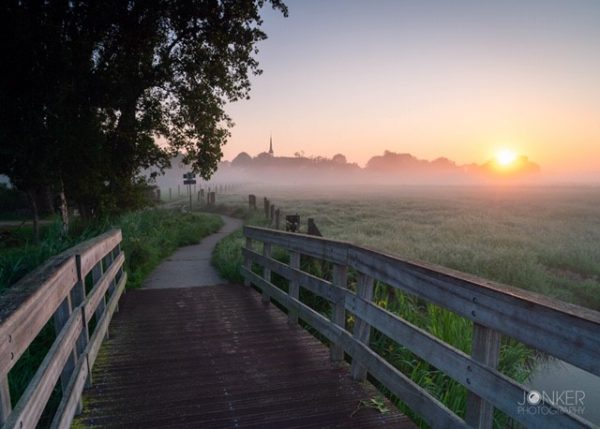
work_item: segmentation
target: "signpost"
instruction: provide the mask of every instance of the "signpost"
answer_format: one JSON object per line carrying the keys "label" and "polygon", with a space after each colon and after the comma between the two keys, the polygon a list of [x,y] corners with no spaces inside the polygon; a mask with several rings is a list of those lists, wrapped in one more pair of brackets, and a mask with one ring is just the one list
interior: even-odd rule
{"label": "signpost", "polygon": [[195,179],[196,175],[191,172],[183,174],[183,179],[184,179],[183,183],[188,186],[188,190],[190,207],[190,211],[192,211],[192,185],[196,185],[196,181]]}

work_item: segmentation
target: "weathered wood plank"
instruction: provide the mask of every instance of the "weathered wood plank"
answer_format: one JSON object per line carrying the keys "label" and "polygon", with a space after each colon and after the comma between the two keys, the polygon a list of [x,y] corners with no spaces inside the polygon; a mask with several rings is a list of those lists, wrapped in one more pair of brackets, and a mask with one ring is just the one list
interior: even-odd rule
{"label": "weathered wood plank", "polygon": [[122,234],[120,229],[116,229],[110,231],[95,238],[87,241],[72,249],[79,254],[81,259],[81,270],[84,277],[90,272],[95,265],[99,262],[113,249],[122,241]]}
{"label": "weathered wood plank", "polygon": [[[471,354],[473,359],[491,368],[496,369],[499,361],[500,349],[500,340],[501,336],[498,332],[475,323],[473,327],[472,350]],[[469,391],[467,400],[466,421],[469,425],[483,429],[491,429],[493,425],[493,415],[494,409],[492,405],[474,393]]]}
{"label": "weathered wood plank", "polygon": [[421,415],[432,427],[459,428],[467,427],[463,421],[427,392],[409,379],[378,355],[363,344],[354,339],[349,333],[331,322],[325,317],[299,301],[290,297],[283,291],[254,273],[250,271],[243,269],[241,273],[259,287],[267,289],[274,299],[289,308],[293,306],[302,319],[323,335],[332,343],[342,343],[345,349],[353,358],[361,361],[367,368],[370,373],[393,393],[399,397],[412,409]]}
{"label": "weathered wood plank", "polygon": [[[289,296],[294,299],[299,300],[299,282],[288,277],[289,281]],[[294,270],[300,270],[300,263],[301,255],[296,252],[290,252],[290,268]],[[290,308],[288,312],[288,323],[291,325],[297,325],[298,321],[298,315],[296,310]]]}
{"label": "weathered wood plank", "polygon": [[536,413],[520,413],[517,404],[522,401],[527,392],[526,388],[492,368],[475,360],[461,351],[445,343],[434,336],[391,313],[348,292],[346,300],[347,309],[360,317],[388,337],[411,350],[415,354],[463,385],[510,416],[528,427],[556,427],[583,428],[592,427],[582,419],[576,416],[561,413],[559,409],[542,401],[536,407]]}
{"label": "weathered wood plank", "polygon": [[263,228],[245,226],[243,231],[245,236],[262,242],[266,241],[274,245],[280,246],[292,251],[324,260],[345,265],[347,260],[348,243],[324,239],[320,237],[309,236],[303,234],[289,233]]}
{"label": "weathered wood plank", "polygon": [[397,258],[354,246],[349,252],[350,265],[358,270],[399,289],[423,298],[433,303],[449,309],[475,322],[496,330],[504,334],[575,365],[596,375],[600,374],[600,313],[589,309],[555,300],[536,294],[496,283],[428,264],[404,261]]}
{"label": "weathered wood plank", "polygon": [[6,428],[34,428],[38,421],[66,362],[74,347],[83,325],[81,312],[77,311],[72,314],[70,319],[59,334],[39,368],[36,372],[26,390],[10,415],[6,424]]}
{"label": "weathered wood plank", "polygon": [[250,258],[251,262],[254,262],[262,266],[268,267],[271,271],[276,273],[287,279],[291,282],[298,283],[299,286],[309,290],[319,296],[331,302],[335,300],[335,296],[336,291],[332,283],[302,271],[298,268],[294,268],[274,259],[265,257],[255,252],[242,248],[243,256]]}
{"label": "weathered wood plank", "polygon": [[[357,284],[357,296],[363,300],[370,302],[372,299],[373,294],[374,280],[369,276],[362,273],[359,273]],[[354,327],[354,338],[366,345],[368,348],[371,331],[371,326],[357,314]],[[357,360],[352,362],[351,374],[354,379],[360,381],[364,381],[366,378],[367,372],[365,367]]]}
{"label": "weathered wood plank", "polygon": [[66,259],[54,257],[50,259],[38,269],[23,278],[0,297],[0,380],[11,369],[38,334],[43,327],[50,319],[58,307],[63,301],[77,281],[76,264],[74,256]]}
{"label": "weathered wood plank", "polygon": [[[67,294],[62,304],[57,309],[53,317],[55,332],[57,333],[61,331],[68,321],[72,313],[71,294]],[[69,383],[71,376],[76,364],[77,359],[75,347],[71,352],[64,365],[60,378],[61,382],[61,386],[64,392]]]}
{"label": "weathered wood plank", "polygon": [[65,429],[70,428],[74,416],[79,412],[81,397],[89,371],[87,361],[87,359],[80,359],[77,364],[68,385],[64,391],[62,399],[58,407],[51,425],[51,429]]}
{"label": "weathered wood plank", "polygon": [[[336,293],[332,311],[331,322],[345,329],[346,318],[345,305],[345,293],[341,292]],[[333,286],[339,289],[347,289],[347,266],[343,265],[335,264],[333,268]],[[344,358],[344,351],[342,343],[332,343],[330,347],[330,356],[333,363],[337,365],[341,364]]]}
{"label": "weathered wood plank", "polygon": [[[123,265],[125,258],[124,253],[120,253],[119,255],[109,268],[97,281],[84,302],[84,311],[87,324],[99,305],[104,302],[104,298],[107,291],[115,279],[117,274]],[[102,313],[100,313],[100,317],[102,317]]]}
{"label": "weathered wood plank", "polygon": [[0,378],[0,425],[3,425],[7,420],[12,410],[11,400],[8,379],[7,375]]}
{"label": "weathered wood plank", "polygon": [[[251,270],[252,266],[252,261],[249,256],[248,256],[244,254],[244,267],[246,267],[246,269]],[[253,242],[251,238],[246,238],[245,248],[242,248],[242,251],[246,250],[251,251],[253,248]],[[250,284],[246,279],[244,282],[245,287],[246,286],[250,286]]]}
{"label": "weathered wood plank", "polygon": [[[271,259],[272,248],[271,244],[265,242],[263,245],[263,256],[267,259]],[[267,265],[263,265],[263,277],[267,282],[271,282],[271,270]],[[270,303],[270,298],[267,291],[263,289],[262,298],[262,302],[266,304]]]}
{"label": "weathered wood plank", "polygon": [[87,345],[85,354],[87,355],[89,370],[91,372],[102,343],[108,329],[110,322],[118,304],[120,297],[124,291],[127,279],[127,273],[124,272],[113,294],[110,298],[105,312],[98,322],[96,328]]}
{"label": "weathered wood plank", "polygon": [[329,340],[334,342],[338,339],[340,328],[331,323],[327,318],[299,301],[291,297],[282,290],[278,288],[253,272],[242,268],[242,275],[249,280],[259,288],[268,290],[271,297],[287,308],[293,308],[298,314],[301,319],[310,324]]}

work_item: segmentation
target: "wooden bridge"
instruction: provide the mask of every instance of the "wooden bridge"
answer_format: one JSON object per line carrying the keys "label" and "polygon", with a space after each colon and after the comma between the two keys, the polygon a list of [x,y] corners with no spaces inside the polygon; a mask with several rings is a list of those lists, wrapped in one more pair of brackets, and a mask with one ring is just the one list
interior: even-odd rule
{"label": "wooden bridge", "polygon": [[[112,231],[53,258],[0,297],[0,421],[4,428],[35,428],[43,415],[51,427],[69,427],[76,415],[77,425],[117,427],[274,427],[366,427],[414,428],[414,424],[388,404],[392,411],[385,413],[363,405],[379,394],[365,380],[367,374],[433,427],[491,427],[494,407],[526,427],[594,427],[591,423],[543,397],[524,412],[519,407],[528,389],[497,371],[501,335],[507,336],[600,376],[600,313],[430,265],[412,262],[342,242],[260,228],[245,227],[246,245],[243,250],[246,285],[220,285],[208,287],[128,291],[121,299],[126,283],[120,231]],[[371,301],[375,280],[448,309],[473,322],[473,351],[469,356]],[[466,417],[459,417],[369,347],[370,330],[376,329],[467,388],[469,392]],[[54,325],[55,339],[24,393],[15,401],[11,401],[7,376],[47,324]],[[332,266],[332,276],[325,280],[301,270],[301,258],[314,258]],[[308,290],[331,304],[330,318],[316,311],[301,299],[300,289]],[[329,347],[298,326],[299,321],[309,326]],[[274,258],[273,252],[289,254],[289,264]],[[351,331],[346,322],[349,314],[355,319]],[[250,284],[262,291],[259,295]]]}

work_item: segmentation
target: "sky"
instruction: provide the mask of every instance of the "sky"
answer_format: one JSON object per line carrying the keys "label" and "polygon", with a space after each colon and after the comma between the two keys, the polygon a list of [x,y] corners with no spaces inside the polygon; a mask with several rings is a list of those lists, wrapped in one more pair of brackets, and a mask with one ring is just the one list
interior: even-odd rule
{"label": "sky", "polygon": [[363,166],[370,157],[386,150],[412,154],[422,159],[449,158],[460,164],[484,163],[503,149],[513,150],[539,164],[546,174],[590,176],[600,175],[600,0],[417,1],[385,0],[287,0],[289,18],[267,8],[263,10],[264,26],[269,39],[260,43],[257,57],[264,73],[252,79],[251,100],[229,104],[226,109],[235,123],[230,140],[224,148],[224,159],[230,160],[243,150],[253,156],[267,150],[271,133],[276,156],[293,156],[297,151],[309,156],[331,156],[341,152],[351,161]]}

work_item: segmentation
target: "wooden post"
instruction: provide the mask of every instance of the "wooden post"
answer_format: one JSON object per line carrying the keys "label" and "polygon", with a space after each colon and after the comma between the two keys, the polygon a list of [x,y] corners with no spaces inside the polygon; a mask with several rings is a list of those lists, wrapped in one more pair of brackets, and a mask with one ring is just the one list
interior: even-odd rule
{"label": "wooden post", "polygon": [[[357,296],[366,301],[372,301],[374,281],[373,278],[360,272],[357,283]],[[356,315],[355,316],[356,319],[353,332],[355,338],[368,346],[371,332],[371,326]],[[367,372],[366,368],[357,361],[353,359],[352,363],[351,372],[353,379],[360,381],[365,381]]]}
{"label": "wooden post", "polygon": [[[83,303],[86,298],[85,280],[82,274],[81,265],[81,256],[76,254],[76,261],[78,281],[71,291],[71,299],[72,307],[77,308]],[[77,360],[83,357],[83,354],[89,342],[89,328],[86,323],[86,319],[83,309],[82,312],[82,322],[84,326],[76,344],[76,350]],[[87,366],[88,370],[88,376],[86,380],[86,386],[89,387],[92,385],[92,374],[90,368],[89,361]],[[82,406],[81,398],[76,411],[77,415],[81,412]]]}
{"label": "wooden post", "polygon": [[178,183],[178,197],[182,196],[181,195],[180,189],[180,185]]}
{"label": "wooden post", "polygon": [[[335,324],[345,329],[345,294],[337,293],[335,299],[331,321]],[[341,288],[347,288],[347,266],[343,265],[335,264],[333,268],[333,286]],[[331,360],[334,366],[340,365],[344,357],[344,350],[342,344],[331,344],[330,355]]]}
{"label": "wooden post", "polygon": [[310,235],[322,237],[322,235],[320,231],[316,225],[313,218],[308,218],[307,229],[307,234]]}
{"label": "wooden post", "polygon": [[[252,261],[248,255],[245,259],[244,264],[245,268],[250,271],[252,268]],[[253,246],[253,243],[251,238],[246,237],[246,249],[251,250],[252,250]],[[250,280],[244,279],[244,285],[246,286],[250,286],[251,284]]]}
{"label": "wooden post", "polygon": [[[289,281],[289,296],[295,299],[299,299],[299,285],[297,281]],[[300,253],[290,251],[290,267],[296,269],[300,269]],[[298,324],[298,315],[296,311],[288,306],[288,325],[294,326]]]}
{"label": "wooden post", "polygon": [[[92,268],[92,282],[95,286],[99,280],[102,276],[103,272],[102,261],[100,261]],[[99,322],[101,318],[105,311],[106,305],[106,299],[104,295],[98,304],[95,312],[96,322]],[[105,339],[109,339],[109,332],[107,328]]]}
{"label": "wooden post", "polygon": [[5,424],[12,410],[10,394],[8,380],[8,376],[6,375],[0,379],[0,426]]}
{"label": "wooden post", "polygon": [[256,210],[256,196],[252,194],[250,194],[249,197],[249,209]]}
{"label": "wooden post", "polygon": [[268,219],[269,217],[269,208],[270,204],[269,200],[265,197],[264,198],[264,206],[265,218]]}
{"label": "wooden post", "polygon": [[269,216],[270,221],[270,225],[272,225],[274,221],[274,217],[275,207],[276,206],[272,205],[270,207],[270,218]]}
{"label": "wooden post", "polygon": [[275,211],[275,229],[279,230],[280,226],[280,210],[278,207]]}
{"label": "wooden post", "polygon": [[[472,351],[471,355],[475,360],[495,369],[498,365],[500,348],[500,333],[477,323],[474,323],[473,328]],[[492,428],[494,410],[493,406],[469,390],[467,400],[466,416],[465,421],[469,426],[484,429]],[[467,377],[467,388],[471,381]]]}
{"label": "wooden post", "polygon": [[[263,243],[263,256],[270,259],[272,249],[270,243]],[[263,269],[263,277],[266,281],[271,282],[271,270],[265,266]],[[262,301],[265,305],[270,303],[270,298],[265,288],[262,293]]]}
{"label": "wooden post", "polygon": [[[53,316],[53,320],[56,336],[58,336],[69,319],[72,312],[72,304],[70,295],[67,295],[66,297],[56,310]],[[60,379],[63,393],[66,391],[72,374],[75,368],[77,360],[76,347],[70,353],[61,372]]]}

